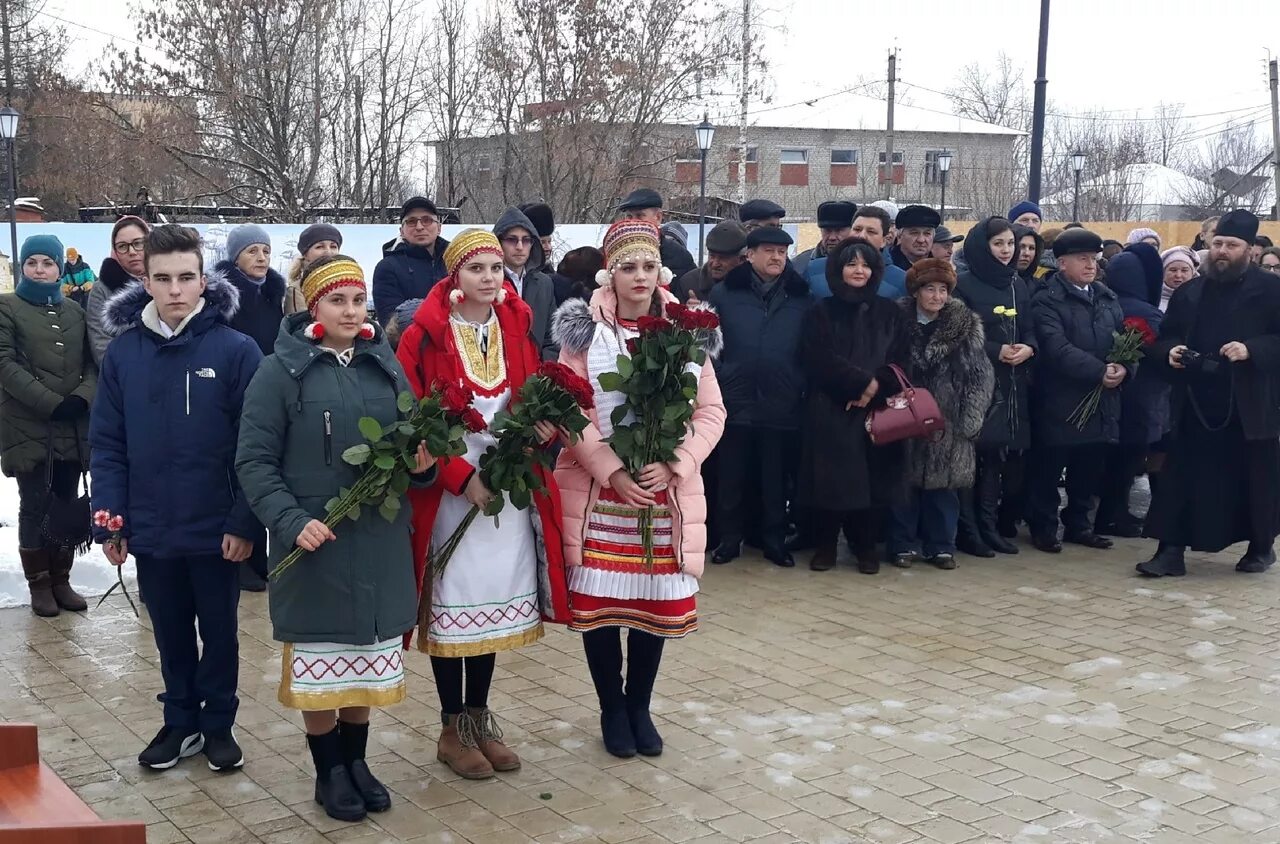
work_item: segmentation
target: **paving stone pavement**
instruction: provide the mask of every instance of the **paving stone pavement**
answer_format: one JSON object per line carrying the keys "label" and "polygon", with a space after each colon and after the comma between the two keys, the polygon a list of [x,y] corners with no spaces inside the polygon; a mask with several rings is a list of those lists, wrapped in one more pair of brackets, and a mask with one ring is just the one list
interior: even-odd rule
{"label": "paving stone pavement", "polygon": [[923,566],[863,577],[846,563],[833,572],[781,571],[754,557],[708,570],[701,601],[702,631],[668,648],[654,706],[668,747],[661,759],[614,760],[599,745],[595,699],[576,636],[557,628],[539,645],[499,657],[492,704],[525,762],[523,771],[482,783],[461,782],[433,759],[439,720],[428,661],[415,651],[408,658],[411,700],[374,715],[370,766],[394,790],[394,809],[358,825],[330,821],[313,803],[310,764],[298,717],[276,704],[280,652],[271,639],[264,595],[246,595],[241,606],[242,699],[238,731],[248,762],[241,773],[215,775],[196,757],[165,773],[143,772],[134,758],[159,725],[159,672],[150,633],[115,596],[99,611],[41,621],[22,609],[0,611],[0,700],[5,718],[38,723],[43,756],[101,816],[145,820],[150,844],[185,842],[304,844],[331,842],[753,842],[814,844],[936,842],[1280,842],[1280,620],[1277,575],[1236,575],[1231,555],[1191,556],[1189,577],[1149,582],[1132,577],[1132,566],[1151,543],[1122,540],[1111,553],[1071,549],[1056,559],[1030,551],[997,561],[962,558],[950,573]]}

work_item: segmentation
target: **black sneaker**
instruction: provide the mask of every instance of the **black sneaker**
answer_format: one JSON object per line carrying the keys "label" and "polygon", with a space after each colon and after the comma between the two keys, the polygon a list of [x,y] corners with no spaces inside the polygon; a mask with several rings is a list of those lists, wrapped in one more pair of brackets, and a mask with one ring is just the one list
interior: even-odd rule
{"label": "black sneaker", "polygon": [[200,732],[186,733],[182,730],[166,725],[157,734],[138,758],[139,765],[153,769],[160,770],[172,768],[183,758],[198,754],[204,748],[204,738]]}
{"label": "black sneaker", "polygon": [[230,771],[240,768],[244,761],[241,749],[237,742],[231,729],[207,732],[204,736],[204,751],[208,761],[209,768],[214,771]]}
{"label": "black sneaker", "polygon": [[939,553],[929,558],[929,562],[937,568],[945,570],[953,570],[957,568],[957,562],[953,554],[949,553]]}

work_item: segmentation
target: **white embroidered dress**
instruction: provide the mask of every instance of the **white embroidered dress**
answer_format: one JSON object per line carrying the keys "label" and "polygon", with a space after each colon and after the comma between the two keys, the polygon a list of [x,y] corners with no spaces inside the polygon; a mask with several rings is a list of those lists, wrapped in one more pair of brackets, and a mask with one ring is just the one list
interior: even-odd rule
{"label": "white embroidered dress", "polygon": [[[509,503],[497,519],[480,514],[467,530],[442,575],[433,581],[428,654],[448,657],[471,656],[513,649],[536,641],[544,635],[538,600],[535,538],[530,518]],[[512,390],[507,378],[499,324],[494,314],[485,325],[467,323],[454,315],[450,326],[461,355],[463,370],[475,395],[473,406],[489,422],[511,402]],[[454,533],[472,507],[468,500],[445,491],[432,529],[432,554]],[[478,468],[481,456],[496,440],[487,428],[482,432],[465,434],[465,461]]]}

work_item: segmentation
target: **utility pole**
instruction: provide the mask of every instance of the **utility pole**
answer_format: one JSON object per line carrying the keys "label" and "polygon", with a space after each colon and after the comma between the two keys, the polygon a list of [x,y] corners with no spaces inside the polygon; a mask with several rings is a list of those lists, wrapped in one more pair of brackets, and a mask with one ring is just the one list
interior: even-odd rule
{"label": "utility pole", "polygon": [[893,158],[894,154],[894,118],[897,48],[889,52],[888,62],[887,117],[886,127],[885,190],[884,198],[888,200],[893,198],[894,174]]}
{"label": "utility pole", "polygon": [[750,34],[751,0],[743,0],[740,96],[740,114],[738,138],[738,177],[737,200],[739,207],[746,201],[747,159],[747,133],[750,56],[751,51]]}
{"label": "utility pole", "polygon": [[1033,202],[1039,203],[1041,192],[1043,150],[1045,127],[1047,72],[1047,52],[1050,6],[1050,0],[1040,0],[1040,14],[1037,65],[1037,73],[1034,85],[1033,117],[1028,188],[1028,197]]}
{"label": "utility pole", "polygon": [[[1269,81],[1271,100],[1271,118],[1273,138],[1273,196],[1275,191],[1280,191],[1280,93],[1278,93],[1278,84],[1280,84],[1280,72],[1277,59],[1271,59],[1269,63]],[[1280,220],[1280,195],[1277,196],[1272,215],[1274,220]]]}

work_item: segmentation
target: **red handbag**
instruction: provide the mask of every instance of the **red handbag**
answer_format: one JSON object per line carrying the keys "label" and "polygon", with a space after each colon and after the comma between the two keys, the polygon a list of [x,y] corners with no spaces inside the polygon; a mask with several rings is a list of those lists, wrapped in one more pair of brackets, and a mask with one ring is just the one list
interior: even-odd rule
{"label": "red handbag", "polygon": [[914,387],[899,366],[890,363],[890,368],[900,383],[901,392],[887,398],[885,406],[871,411],[866,415],[865,426],[873,445],[884,445],[908,439],[940,437],[945,429],[945,422],[935,399],[927,389]]}

